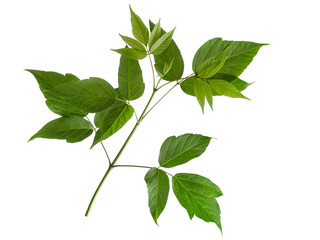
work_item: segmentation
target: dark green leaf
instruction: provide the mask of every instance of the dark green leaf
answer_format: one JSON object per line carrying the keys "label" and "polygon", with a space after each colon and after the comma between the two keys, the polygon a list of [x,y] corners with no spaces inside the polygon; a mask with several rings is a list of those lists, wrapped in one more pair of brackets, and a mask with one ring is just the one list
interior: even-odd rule
{"label": "dark green leaf", "polygon": [[51,111],[59,115],[64,116],[69,116],[74,115],[81,116],[85,116],[89,113],[75,106],[68,102],[67,102],[63,99],[58,98],[54,97],[55,98],[51,97],[53,98],[51,99],[46,100],[46,104]]}
{"label": "dark green leaf", "polygon": [[29,142],[30,141],[36,138],[62,139],[64,139],[68,142],[72,143],[79,142],[91,135],[93,130],[91,125],[89,122],[78,116],[71,116],[69,117],[62,117],[49,122],[43,127],[34,135],[30,138]]}
{"label": "dark green leaf", "polygon": [[220,70],[219,73],[227,74],[235,76],[239,76],[247,67],[250,64],[254,57],[262,46],[267,44],[260,44],[252,42],[236,41],[225,41],[220,38],[215,38],[208,41],[200,47],[194,57],[192,67],[194,72],[197,72],[199,67],[203,63],[209,58],[214,56],[222,51],[227,47],[229,48],[226,54],[228,57],[224,65]]}
{"label": "dark green leaf", "polygon": [[212,110],[213,110],[213,105],[212,107],[213,101],[212,99],[213,95],[212,90],[210,85],[209,84],[205,79],[203,82],[203,87],[206,98],[209,105]]}
{"label": "dark green leaf", "polygon": [[175,175],[172,179],[172,186],[174,193],[177,198],[179,202],[187,211],[191,220],[195,214],[199,218],[207,222],[214,222],[219,228],[222,232],[222,228],[220,218],[220,209],[218,203],[215,198],[216,198],[222,195],[222,192],[218,186],[213,183],[209,179],[199,175],[186,173],[180,173]]}
{"label": "dark green leaf", "polygon": [[147,28],[139,16],[134,13],[130,5],[129,4],[131,14],[131,18],[132,32],[134,36],[137,40],[141,42],[146,46],[147,46],[149,39],[149,32]]}
{"label": "dark green leaf", "polygon": [[147,52],[146,51],[142,51],[131,48],[124,48],[120,49],[111,49],[111,50],[116,52],[128,58],[138,60],[145,58],[147,56]]}
{"label": "dark green leaf", "polygon": [[151,32],[151,35],[150,36],[148,46],[149,44],[149,49],[151,49],[153,45],[161,36],[161,31],[160,22],[160,18],[158,22],[155,26]]}
{"label": "dark green leaf", "polygon": [[151,168],[147,173],[145,176],[145,181],[147,185],[148,191],[149,201],[149,206],[151,214],[156,224],[157,224],[157,220],[160,215],[164,209],[166,205],[168,197],[169,191],[169,181],[168,177],[165,172],[157,168]]}
{"label": "dark green leaf", "polygon": [[183,164],[195,158],[200,156],[206,149],[211,139],[212,138],[204,136],[197,134],[186,134],[176,137],[177,136],[172,136],[166,139],[162,145],[160,150],[159,161],[160,166],[163,167],[170,168],[179,165]]}
{"label": "dark green leaf", "polygon": [[118,74],[118,78],[119,90],[121,94],[125,99],[129,100],[133,100],[137,99],[142,96],[143,93],[145,88],[145,85],[143,81],[142,73],[138,60],[136,60],[130,59],[124,56],[121,56]]}
{"label": "dark green leaf", "polygon": [[169,45],[172,39],[173,34],[175,30],[175,27],[174,29],[167,33],[166,33],[159,38],[154,44],[151,48],[150,53],[154,55],[158,55],[162,53]]}
{"label": "dark green leaf", "polygon": [[217,94],[226,96],[234,98],[244,98],[249,100],[251,100],[246,97],[234,86],[230,83],[224,80],[214,79],[209,79],[207,80],[211,87],[213,91],[215,91]]}
{"label": "dark green leaf", "polygon": [[[154,56],[155,62],[155,67],[158,72],[163,73],[164,65],[167,64],[171,63],[174,58],[174,62],[169,72],[162,77],[162,79],[170,81],[176,80],[180,79],[183,73],[184,69],[184,64],[182,56],[179,49],[176,44],[174,40],[172,40],[167,48],[161,54],[157,55]],[[151,31],[152,31],[155,25],[150,21],[149,22],[149,23]],[[166,33],[162,28],[161,31],[161,35],[163,35]]]}
{"label": "dark green leaf", "polygon": [[133,116],[134,110],[132,106],[120,101],[117,101],[114,105],[105,112],[104,115],[100,121],[97,121],[97,126],[99,127],[98,131],[97,131],[92,145],[91,148],[98,143],[106,139],[111,136],[124,126],[130,119]]}
{"label": "dark green leaf", "polygon": [[120,34],[119,34],[120,36],[128,45],[137,50],[144,52],[146,51],[144,46],[138,41],[130,37],[124,36]]}
{"label": "dark green leaf", "polygon": [[65,75],[55,72],[47,71],[34,70],[26,69],[26,71],[30,72],[36,79],[38,83],[41,90],[41,91],[48,90],[57,86],[65,83],[72,82],[81,81],[77,77],[69,73]]}
{"label": "dark green leaf", "polygon": [[203,80],[199,78],[196,78],[194,81],[194,92],[197,99],[201,107],[203,113],[204,113],[205,97],[205,92],[206,94],[203,84]]}
{"label": "dark green leaf", "polygon": [[116,92],[114,88],[106,81],[100,78],[90,78],[90,79],[62,84],[49,90],[43,91],[47,99],[52,101],[51,103],[55,104],[55,108],[56,107],[60,109],[65,109],[66,103],[68,107],[67,110],[70,110],[69,106],[71,106],[81,110],[82,111],[88,113],[99,112],[105,109],[113,104],[115,100],[116,96]]}

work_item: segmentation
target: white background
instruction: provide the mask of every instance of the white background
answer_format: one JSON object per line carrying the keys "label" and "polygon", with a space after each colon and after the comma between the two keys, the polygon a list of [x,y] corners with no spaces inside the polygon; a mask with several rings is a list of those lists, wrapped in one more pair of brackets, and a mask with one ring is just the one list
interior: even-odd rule
{"label": "white background", "polygon": [[[220,1],[175,1],[171,0],[151,1],[131,1],[132,8],[146,23],[149,18],[156,22],[161,16],[162,25],[167,31],[177,26],[174,37],[183,55],[185,63],[185,75],[190,74],[193,55],[204,42],[213,37],[221,37],[227,40],[243,40],[272,44],[262,48],[241,78],[249,82],[256,82],[243,93],[253,101],[218,97],[214,98],[214,113],[207,107],[203,116],[195,98],[183,94],[178,87],[147,117],[132,139],[119,161],[122,164],[156,165],[160,146],[167,137],[190,132],[216,137],[201,157],[169,171],[197,173],[208,177],[222,188],[224,196],[218,199],[222,210],[223,239],[227,240],[270,240],[297,239],[320,240],[319,145],[319,86],[319,11],[315,1],[281,1],[277,0],[263,1],[236,0]],[[108,50],[125,46],[117,33],[132,37],[128,1],[70,1],[2,0],[0,4],[0,59],[1,97],[0,204],[0,240],[22,239],[45,240],[61,239],[222,239],[221,235],[214,223],[206,223],[196,218],[190,221],[185,210],[180,206],[171,190],[166,208],[158,220],[160,227],[155,225],[148,209],[146,185],[144,181],[145,169],[115,169],[109,176],[95,202],[88,218],[84,217],[85,210],[94,191],[107,167],[107,162],[100,145],[89,151],[92,137],[80,143],[68,144],[63,141],[39,139],[27,143],[28,139],[46,123],[58,116],[48,110],[43,97],[33,76],[22,69],[50,70],[64,73],[71,72],[82,79],[92,76],[104,78],[116,87],[119,55]],[[114,157],[134,123],[133,119],[120,131],[105,142],[110,155]],[[139,113],[151,92],[151,73],[148,61],[144,59],[141,63],[147,88],[143,97],[132,104]]]}

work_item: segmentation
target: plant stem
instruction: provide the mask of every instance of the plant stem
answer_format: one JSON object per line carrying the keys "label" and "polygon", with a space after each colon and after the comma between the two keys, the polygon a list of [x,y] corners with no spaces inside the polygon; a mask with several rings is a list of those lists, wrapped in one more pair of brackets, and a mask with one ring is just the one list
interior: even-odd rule
{"label": "plant stem", "polygon": [[153,90],[152,94],[143,111],[137,122],[121,148],[115,158],[109,166],[105,174],[101,180],[93,196],[92,197],[86,212],[84,216],[88,216],[89,213],[92,205],[98,193],[106,178],[110,172],[121,155],[126,146],[142,120],[144,115],[148,108],[155,94],[155,91]]}

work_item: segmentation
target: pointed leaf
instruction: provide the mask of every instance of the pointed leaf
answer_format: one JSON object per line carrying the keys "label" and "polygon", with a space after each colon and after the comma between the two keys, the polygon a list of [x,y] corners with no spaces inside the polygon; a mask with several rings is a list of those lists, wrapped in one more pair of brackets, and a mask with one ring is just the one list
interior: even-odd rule
{"label": "pointed leaf", "polygon": [[160,22],[160,18],[157,24],[156,24],[151,32],[151,35],[150,36],[148,46],[149,44],[149,49],[151,49],[153,45],[161,36],[161,31]]}
{"label": "pointed leaf", "polygon": [[154,44],[151,48],[150,53],[154,55],[158,55],[162,53],[169,45],[172,39],[173,34],[175,30],[175,27],[174,29],[167,33],[166,33],[159,38]]}
{"label": "pointed leaf", "polygon": [[142,73],[138,60],[136,60],[130,59],[124,56],[121,56],[120,61],[119,69],[118,73],[118,77],[119,91],[124,98],[128,100],[133,100],[137,99],[142,96],[143,93],[145,88],[145,85],[143,81]]}
{"label": "pointed leaf", "polygon": [[197,77],[194,81],[194,92],[197,99],[201,107],[203,113],[204,113],[205,97],[205,92],[203,84],[203,80],[198,78]]}
{"label": "pointed leaf", "polygon": [[133,116],[134,110],[131,105],[129,105],[123,102],[118,101],[109,109],[111,110],[106,111],[105,114],[100,121],[99,125],[98,123],[99,128],[96,134],[92,145],[91,148],[98,143],[106,139],[111,136],[124,126],[130,119]]}
{"label": "pointed leaf", "polygon": [[147,46],[149,39],[149,32],[147,28],[141,19],[138,15],[134,13],[130,5],[129,6],[130,8],[131,18],[132,32],[134,36],[137,40],[141,42],[146,46]]}
{"label": "pointed leaf", "polygon": [[207,80],[211,87],[213,91],[215,91],[217,94],[226,96],[234,98],[242,98],[250,100],[246,97],[234,86],[230,83],[224,80],[214,79],[209,79]]}
{"label": "pointed leaf", "polygon": [[116,96],[116,92],[114,88],[106,81],[100,78],[92,78],[76,82],[65,83],[51,89],[44,91],[45,97],[55,104],[57,108],[64,109],[66,104],[68,106],[67,110],[70,110],[70,105],[81,110],[86,113],[93,112],[98,112],[103,110],[110,106],[114,103]]}
{"label": "pointed leaf", "polygon": [[128,58],[138,60],[145,58],[147,56],[147,52],[146,51],[142,51],[131,48],[124,48],[120,49],[111,49],[111,50],[116,52]]}
{"label": "pointed leaf", "polygon": [[30,138],[29,142],[30,141],[36,138],[60,139],[65,139],[67,142],[72,143],[79,142],[83,140],[92,134],[93,130],[91,124],[87,121],[81,117],[77,116],[71,116],[69,117],[62,117],[49,122]]}
{"label": "pointed leaf", "polygon": [[199,48],[194,57],[192,67],[194,72],[197,72],[201,64],[211,57],[215,56],[217,54],[227,47],[229,48],[226,54],[228,57],[224,65],[220,70],[219,73],[227,74],[235,76],[239,76],[247,67],[250,64],[254,57],[262,46],[267,44],[261,44],[252,42],[238,41],[225,41],[220,38],[215,38],[208,41]]}
{"label": "pointed leaf", "polygon": [[231,82],[232,85],[237,88],[240,92],[244,90],[253,83],[248,83],[238,78],[237,78],[235,79]]}
{"label": "pointed leaf", "polygon": [[65,83],[72,82],[81,81],[77,77],[69,73],[65,75],[60,74],[60,73],[49,71],[44,71],[36,70],[26,69],[26,71],[30,72],[36,79],[38,83],[41,90],[42,91],[50,89],[57,86]]}
{"label": "pointed leaf", "polygon": [[209,58],[199,66],[198,71],[197,73],[198,77],[205,78],[209,78],[213,76],[215,74],[222,68],[224,64],[227,59],[227,57],[225,57],[226,51],[228,50],[228,46],[225,50],[218,54],[214,56]]}
{"label": "pointed leaf", "polygon": [[212,90],[210,85],[209,84],[205,79],[203,82],[203,87],[206,98],[209,105],[212,110],[213,110],[213,105],[212,107],[213,101],[212,99],[213,95]]}
{"label": "pointed leaf", "polygon": [[164,209],[166,205],[168,197],[169,191],[169,181],[168,177],[165,172],[157,168],[151,168],[147,173],[145,176],[145,181],[147,185],[148,191],[149,201],[149,206],[151,214],[156,224],[157,224],[157,220],[160,215]]}
{"label": "pointed leaf", "polygon": [[210,142],[211,138],[197,134],[185,134],[178,137],[174,136],[167,138],[163,143],[160,150],[159,159],[159,163],[161,167],[171,168],[172,167],[183,164],[199,156],[205,151],[207,147]]}
{"label": "pointed leaf", "polygon": [[[162,70],[163,71],[165,63],[171,63],[174,58],[174,62],[169,72],[162,77],[162,79],[170,81],[177,80],[181,78],[183,74],[184,68],[184,64],[183,59],[181,53],[174,40],[172,40],[169,45],[161,54],[157,55],[154,56],[155,62],[155,67],[157,71],[163,74]],[[149,22],[151,31],[153,29],[155,25],[150,21]],[[161,35],[163,35],[166,33],[162,28],[161,31]]]}
{"label": "pointed leaf", "polygon": [[146,51],[144,46],[138,41],[137,40],[130,37],[124,36],[120,34],[119,34],[120,36],[128,45],[137,50],[144,52]]}
{"label": "pointed leaf", "polygon": [[187,211],[191,220],[195,214],[199,218],[207,222],[214,222],[219,228],[222,232],[222,228],[220,218],[220,209],[218,203],[215,198],[216,198],[222,195],[222,190],[209,179],[199,175],[186,173],[180,173],[175,175],[172,179],[172,186],[174,193],[177,198],[179,202]]}

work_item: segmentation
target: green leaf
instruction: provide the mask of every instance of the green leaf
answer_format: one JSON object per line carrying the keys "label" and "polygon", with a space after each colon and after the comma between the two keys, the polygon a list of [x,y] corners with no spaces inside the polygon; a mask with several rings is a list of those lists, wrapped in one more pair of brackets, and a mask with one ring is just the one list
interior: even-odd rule
{"label": "green leaf", "polygon": [[85,116],[89,113],[77,107],[72,105],[72,104],[67,102],[63,99],[57,98],[52,98],[54,99],[50,99],[46,100],[46,104],[51,111],[61,116],[69,116],[74,115],[81,116]]}
{"label": "green leaf", "polygon": [[106,139],[111,136],[124,126],[131,118],[133,116],[134,110],[132,106],[120,101],[117,101],[113,106],[106,111],[105,111],[104,115],[100,121],[96,121],[98,122],[97,126],[99,127],[98,131],[97,131],[92,145],[91,148],[98,143]]}
{"label": "green leaf", "polygon": [[219,228],[222,232],[222,228],[220,218],[220,208],[215,198],[216,198],[222,195],[222,190],[209,179],[199,175],[186,173],[180,173],[175,175],[172,179],[172,186],[174,193],[177,198],[179,202],[187,211],[191,220],[194,215],[206,222],[214,222]]}
{"label": "green leaf", "polygon": [[124,48],[120,49],[111,49],[111,50],[116,52],[128,58],[138,60],[145,58],[147,56],[147,52],[146,51],[142,51],[131,48]]}
{"label": "green leaf", "polygon": [[54,103],[56,107],[61,109],[65,109],[65,104],[69,107],[65,110],[70,110],[69,106],[79,109],[84,112],[89,113],[98,112],[103,110],[107,108],[113,104],[115,100],[116,96],[116,92],[114,88],[106,81],[100,78],[93,78],[92,78],[76,82],[72,82],[59,85],[51,89],[44,91],[44,93],[47,99]]}
{"label": "green leaf", "polygon": [[[223,74],[218,74],[220,73],[214,75],[218,78],[216,79],[224,80],[230,83],[236,88],[240,91],[242,91],[246,89],[252,83],[248,83],[242,80],[235,76]],[[191,77],[183,81],[180,85],[181,88],[183,92],[189,95],[194,96],[195,96],[194,89],[194,83],[196,78]],[[221,94],[219,94],[216,92],[211,88],[212,94],[214,96],[221,96]],[[209,79],[208,79],[209,81],[211,80]]]}
{"label": "green leaf", "polygon": [[157,221],[158,218],[164,209],[166,205],[168,197],[169,191],[169,181],[168,177],[165,172],[157,168],[151,168],[147,173],[145,176],[145,181],[147,185],[148,190],[149,202],[149,206],[151,214],[156,224],[158,224]]}
{"label": "green leaf", "polygon": [[133,100],[137,99],[142,96],[143,92],[144,94],[145,85],[143,81],[142,73],[138,60],[136,60],[130,59],[124,56],[121,56],[120,61],[119,69],[118,73],[118,77],[119,91],[124,98],[128,100]]}
{"label": "green leaf", "polygon": [[122,39],[130,46],[135,49],[143,52],[146,52],[145,47],[138,41],[130,37],[124,36],[120,34],[119,34]]}
{"label": "green leaf", "polygon": [[166,75],[171,69],[173,65],[175,59],[172,59],[172,60],[169,64],[167,63],[164,64],[163,72],[162,76]]}
{"label": "green leaf", "polygon": [[[164,65],[170,63],[174,60],[174,62],[169,72],[162,77],[162,79],[170,81],[178,80],[182,77],[184,69],[184,64],[183,59],[181,53],[174,40],[172,40],[169,45],[161,54],[157,55],[154,56],[155,62],[155,67],[157,71],[163,74]],[[149,23],[151,31],[152,31],[155,25],[150,20]],[[163,35],[166,33],[162,28],[161,31],[161,35]]]}
{"label": "green leaf", "polygon": [[205,97],[205,92],[206,94],[203,84],[203,80],[198,78],[197,77],[194,81],[194,92],[197,99],[201,107],[203,113],[204,113]]}
{"label": "green leaf", "polygon": [[209,105],[212,110],[213,110],[213,101],[212,99],[213,95],[211,87],[207,81],[205,79],[203,82],[203,87],[206,98]]}
{"label": "green leaf", "polygon": [[151,35],[150,36],[148,46],[149,44],[149,49],[151,49],[153,45],[161,36],[161,31],[160,22],[160,18],[157,24],[156,24],[151,32]]}
{"label": "green leaf", "polygon": [[41,90],[42,91],[50,89],[62,84],[70,82],[73,82],[80,81],[80,79],[73,75],[69,73],[65,75],[60,74],[60,73],[49,71],[44,71],[36,70],[26,69],[26,71],[30,72],[36,79],[38,83]]}
{"label": "green leaf", "polygon": [[209,58],[204,62],[202,63],[198,69],[197,76],[203,78],[209,78],[213,76],[215,74],[222,68],[224,64],[227,59],[227,57],[225,57],[226,52],[228,49],[227,47],[225,50],[218,54],[214,56]]}
{"label": "green leaf", "polygon": [[237,78],[235,79],[231,82],[232,85],[237,88],[240,92],[244,90],[253,83],[248,83],[238,78]]}
{"label": "green leaf", "polygon": [[172,39],[173,34],[175,30],[175,27],[174,29],[167,33],[166,33],[159,38],[154,44],[151,48],[150,53],[154,55],[158,55],[162,53],[169,45]]}
{"label": "green leaf", "polygon": [[141,42],[146,46],[147,46],[149,39],[149,32],[147,28],[139,16],[134,13],[130,5],[129,6],[130,8],[131,18],[132,32],[134,36],[137,40]]}
{"label": "green leaf", "polygon": [[267,44],[261,44],[252,42],[238,41],[225,41],[220,38],[215,38],[208,41],[201,46],[196,53],[194,57],[192,67],[194,72],[197,72],[201,64],[205,62],[209,58],[214,56],[222,51],[227,47],[229,47],[226,55],[228,58],[225,63],[223,67],[219,71],[219,73],[227,74],[235,76],[239,76],[247,67],[250,64],[254,57],[262,46]]}
{"label": "green leaf", "polygon": [[171,168],[172,167],[183,164],[199,156],[205,151],[207,147],[210,142],[211,138],[197,134],[186,134],[176,137],[177,136],[172,136],[166,139],[162,145],[160,150],[159,159],[159,163],[161,167]]}
{"label": "green leaf", "polygon": [[92,134],[93,130],[91,124],[87,121],[81,117],[77,116],[71,116],[69,117],[62,117],[49,122],[30,138],[29,142],[30,141],[36,138],[60,139],[65,139],[67,142],[72,143],[79,142],[83,140]]}
{"label": "green leaf", "polygon": [[246,97],[234,86],[230,83],[224,80],[214,79],[209,79],[207,80],[211,87],[213,91],[215,91],[217,94],[226,96],[234,98],[242,98],[250,100],[250,99]]}

